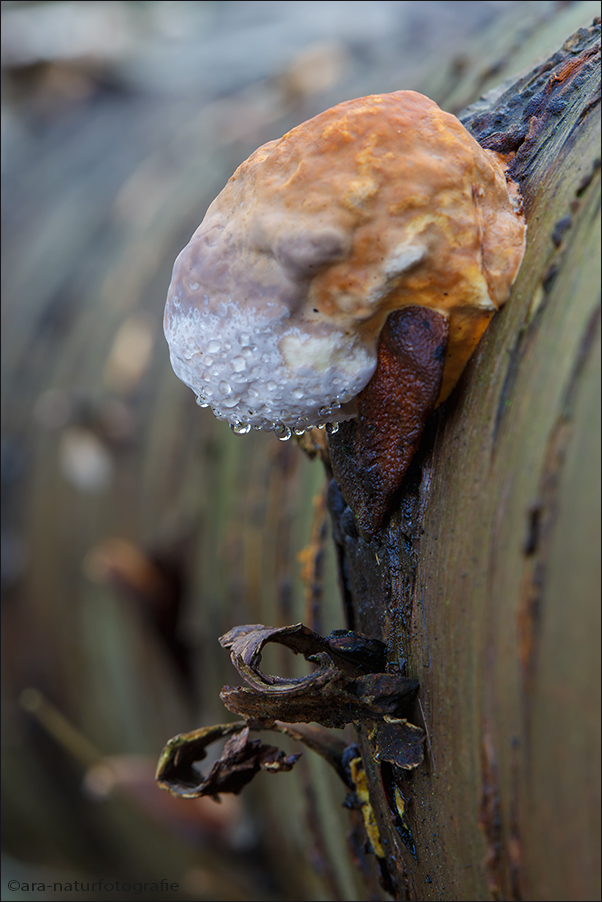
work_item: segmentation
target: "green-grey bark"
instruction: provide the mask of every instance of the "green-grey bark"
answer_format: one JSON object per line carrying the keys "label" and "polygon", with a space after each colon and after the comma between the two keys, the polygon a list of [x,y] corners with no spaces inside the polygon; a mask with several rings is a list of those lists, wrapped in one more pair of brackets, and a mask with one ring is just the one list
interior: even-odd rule
{"label": "green-grey bark", "polygon": [[[436,417],[411,468],[389,526],[370,544],[364,543],[338,501],[334,506],[347,595],[354,612],[354,627],[388,641],[392,660],[406,660],[408,675],[421,681],[421,711],[430,739],[428,766],[406,775],[371,764],[371,789],[397,899],[586,899],[599,897],[599,508],[600,228],[598,27],[568,40],[562,53],[517,83],[501,101],[485,100],[464,119],[484,144],[515,153],[509,170],[521,185],[529,228],[527,253],[508,304],[493,322],[450,401]],[[410,854],[395,804],[395,786],[405,799],[403,826],[411,832],[417,855]],[[375,761],[370,739],[363,735],[364,760]],[[492,103],[497,111],[495,122],[481,131]]]}

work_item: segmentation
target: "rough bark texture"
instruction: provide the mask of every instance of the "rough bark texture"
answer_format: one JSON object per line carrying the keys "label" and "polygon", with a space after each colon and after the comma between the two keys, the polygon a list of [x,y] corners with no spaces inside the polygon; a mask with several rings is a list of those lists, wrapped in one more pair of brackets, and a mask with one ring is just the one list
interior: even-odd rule
{"label": "rough bark texture", "polygon": [[[513,155],[510,173],[521,185],[530,232],[526,257],[508,304],[493,322],[450,401],[433,417],[388,526],[368,544],[359,534],[352,514],[333,485],[330,498],[351,627],[387,641],[392,661],[407,661],[407,674],[421,682],[420,709],[429,737],[428,766],[405,776],[374,763],[373,741],[364,731],[360,743],[396,899],[588,899],[599,898],[599,743],[598,720],[599,688],[599,239],[599,25],[572,36],[557,54],[502,94],[486,98],[463,116],[466,126],[487,146]],[[405,834],[399,828],[395,789],[403,796]],[[338,433],[328,440],[343,455]]]}

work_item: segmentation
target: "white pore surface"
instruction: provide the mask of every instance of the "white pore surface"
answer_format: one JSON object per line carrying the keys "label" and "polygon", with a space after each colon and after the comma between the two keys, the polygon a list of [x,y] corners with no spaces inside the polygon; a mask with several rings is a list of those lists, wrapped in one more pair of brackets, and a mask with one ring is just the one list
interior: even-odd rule
{"label": "white pore surface", "polygon": [[266,310],[221,303],[216,313],[210,310],[208,297],[201,307],[184,306],[178,297],[172,297],[164,323],[173,368],[177,376],[195,392],[199,404],[211,407],[216,416],[236,426],[246,424],[267,429],[282,427],[301,428],[348,419],[354,413],[339,409],[365,387],[376,367],[376,351],[365,347],[359,339],[353,339],[334,328],[317,327],[310,323],[292,322],[290,317],[281,313],[276,320]]}

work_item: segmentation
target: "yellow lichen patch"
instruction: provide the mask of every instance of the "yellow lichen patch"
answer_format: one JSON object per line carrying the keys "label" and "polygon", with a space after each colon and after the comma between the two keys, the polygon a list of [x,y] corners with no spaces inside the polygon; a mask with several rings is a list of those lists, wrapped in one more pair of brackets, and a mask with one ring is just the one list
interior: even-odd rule
{"label": "yellow lichen patch", "polygon": [[385,854],[380,840],[380,836],[371,804],[369,796],[366,774],[361,757],[357,757],[350,762],[350,771],[354,784],[356,793],[361,805],[361,809],[367,834],[371,845],[375,855],[380,858],[384,858]]}
{"label": "yellow lichen patch", "polygon": [[405,801],[400,791],[396,785],[394,791],[395,801],[397,812],[402,822],[404,821],[405,807]]}

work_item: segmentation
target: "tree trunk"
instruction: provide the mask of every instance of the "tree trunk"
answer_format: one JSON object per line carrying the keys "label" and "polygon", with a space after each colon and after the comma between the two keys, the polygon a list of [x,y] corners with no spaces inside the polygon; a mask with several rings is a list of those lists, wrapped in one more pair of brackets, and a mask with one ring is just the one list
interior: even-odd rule
{"label": "tree trunk", "polygon": [[392,662],[406,662],[407,675],[421,682],[416,721],[428,731],[427,765],[408,773],[375,763],[375,739],[361,729],[361,745],[393,893],[397,899],[599,899],[599,449],[600,324],[599,319],[599,26],[572,36],[561,51],[502,94],[482,100],[461,118],[484,145],[513,155],[509,173],[521,185],[529,227],[527,254],[507,305],[493,321],[450,400],[433,417],[403,485],[389,525],[366,544],[335,486],[330,501],[351,627],[387,641]]}

